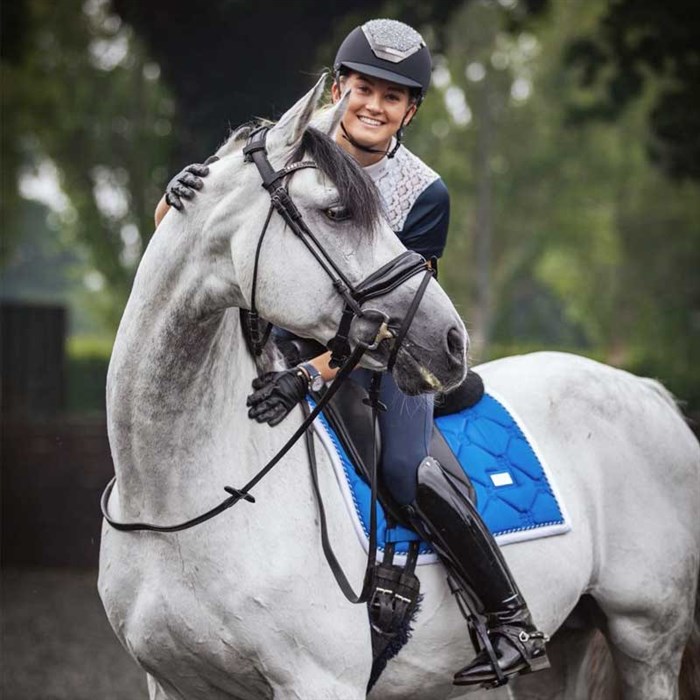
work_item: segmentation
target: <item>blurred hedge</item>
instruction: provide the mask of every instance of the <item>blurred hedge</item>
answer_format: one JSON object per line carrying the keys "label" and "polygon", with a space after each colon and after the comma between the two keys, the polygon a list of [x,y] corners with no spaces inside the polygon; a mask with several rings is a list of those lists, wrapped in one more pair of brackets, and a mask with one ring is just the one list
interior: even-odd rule
{"label": "blurred hedge", "polygon": [[108,338],[89,336],[72,336],[67,340],[66,353],[66,379],[67,387],[66,410],[70,413],[86,413],[105,412],[105,391],[107,370],[111,353],[113,341]]}

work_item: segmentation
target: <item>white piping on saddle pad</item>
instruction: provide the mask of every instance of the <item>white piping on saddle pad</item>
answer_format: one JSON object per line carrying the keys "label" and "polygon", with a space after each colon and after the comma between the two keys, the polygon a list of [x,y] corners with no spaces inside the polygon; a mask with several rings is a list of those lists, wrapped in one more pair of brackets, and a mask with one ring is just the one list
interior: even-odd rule
{"label": "white piping on saddle pad", "polygon": [[503,545],[567,533],[572,529],[571,519],[566,505],[557,486],[553,473],[549,467],[537,442],[525,423],[507,401],[496,392],[490,389],[486,393],[501,404],[510,414],[534,452],[540,463],[550,488],[562,515],[563,522],[558,524],[543,526],[529,530],[524,530],[498,535],[495,539],[499,545]]}
{"label": "white piping on saddle pad", "polygon": [[[542,526],[537,528],[504,533],[495,538],[500,546],[534,539],[563,534],[571,530],[570,517],[549,469],[535,440],[526,427],[506,401],[490,389],[488,394],[504,406],[514,419],[538,458],[562,514],[563,523]],[[333,471],[350,519],[363,549],[367,552],[369,543],[359,516],[352,492],[345,474],[340,454],[326,427],[317,419],[314,423],[314,430],[333,466]],[[417,565],[435,564],[438,560],[434,553],[419,554]],[[406,558],[406,554],[396,554],[394,558],[396,564],[403,564]],[[381,548],[378,554],[378,561],[382,558]]]}

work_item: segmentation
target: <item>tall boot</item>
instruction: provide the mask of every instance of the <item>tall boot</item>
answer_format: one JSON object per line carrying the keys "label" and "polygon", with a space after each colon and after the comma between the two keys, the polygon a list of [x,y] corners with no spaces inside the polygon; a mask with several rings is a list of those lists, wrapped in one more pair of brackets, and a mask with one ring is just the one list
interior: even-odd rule
{"label": "tall boot", "polygon": [[[429,540],[450,572],[482,609],[477,612],[485,616],[490,639],[503,677],[539,670],[549,666],[545,648],[546,636],[535,628],[526,604],[495,541],[468,497],[463,486],[448,475],[434,458],[426,457],[418,468],[416,497],[414,502],[405,507],[406,514],[418,532]],[[458,685],[487,684],[501,684],[486,649],[469,664],[455,674],[454,683]]]}

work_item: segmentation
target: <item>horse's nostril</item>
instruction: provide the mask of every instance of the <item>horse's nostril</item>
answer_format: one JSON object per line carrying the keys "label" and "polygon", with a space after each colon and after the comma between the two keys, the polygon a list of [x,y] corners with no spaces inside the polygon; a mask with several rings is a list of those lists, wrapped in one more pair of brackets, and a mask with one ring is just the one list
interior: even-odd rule
{"label": "horse's nostril", "polygon": [[463,332],[454,327],[447,332],[447,347],[450,357],[456,362],[462,363],[465,358],[465,338]]}

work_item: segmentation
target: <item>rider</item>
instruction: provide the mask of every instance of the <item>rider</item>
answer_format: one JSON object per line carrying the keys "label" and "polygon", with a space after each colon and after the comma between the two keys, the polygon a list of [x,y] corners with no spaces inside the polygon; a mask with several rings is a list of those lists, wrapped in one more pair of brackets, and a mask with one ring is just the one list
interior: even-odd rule
{"label": "rider", "polygon": [[[358,161],[379,188],[388,222],[405,246],[434,261],[443,254],[449,221],[449,194],[440,176],[402,145],[403,129],[411,123],[424,97],[430,81],[432,65],[429,50],[418,32],[398,21],[379,18],[354,29],[341,44],[335,60],[331,97],[335,104],[347,90],[351,91],[348,107],[334,140]],[[547,666],[544,635],[536,630],[524,600],[495,541],[466,494],[458,492],[437,461],[428,455],[433,422],[433,404],[431,396],[409,397],[401,393],[390,374],[382,379],[380,399],[388,408],[379,414],[382,437],[382,479],[412,524],[433,545],[450,572],[486,617],[489,633],[500,669],[506,676]],[[264,375],[253,382],[254,392],[248,399],[250,417],[276,426],[305,396],[310,387],[317,391],[338,372],[329,365],[330,353],[325,353],[292,369]],[[205,164],[189,166],[172,180],[156,211],[156,225],[171,205],[179,209],[203,184],[199,176],[208,174]],[[454,675],[456,685],[491,683],[498,678],[486,651]],[[367,387],[371,373],[363,369],[353,371],[353,378]]]}

